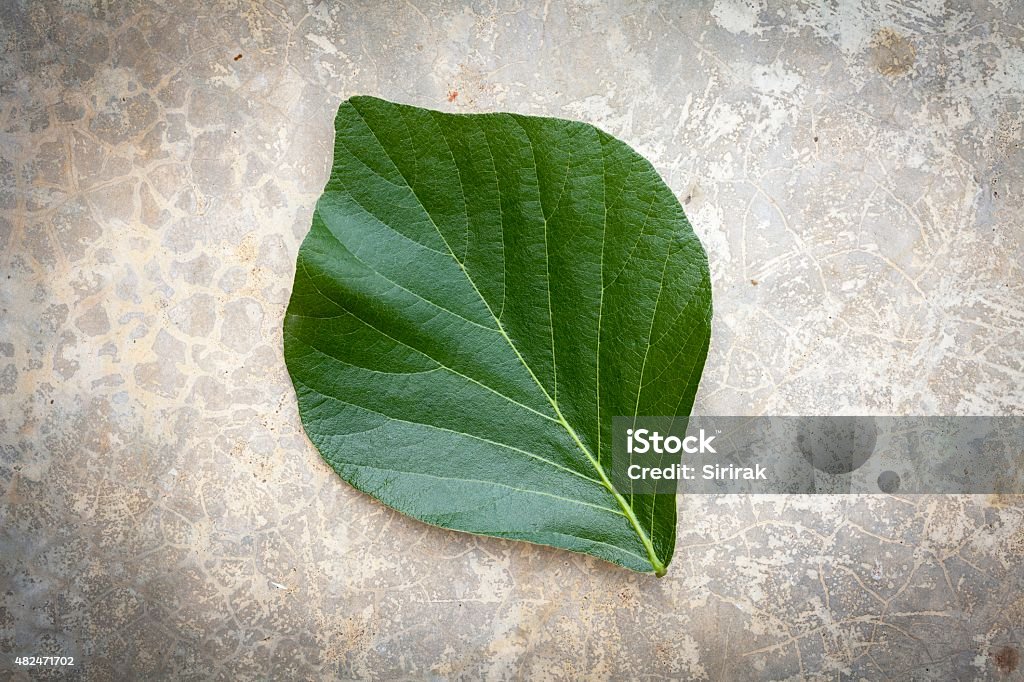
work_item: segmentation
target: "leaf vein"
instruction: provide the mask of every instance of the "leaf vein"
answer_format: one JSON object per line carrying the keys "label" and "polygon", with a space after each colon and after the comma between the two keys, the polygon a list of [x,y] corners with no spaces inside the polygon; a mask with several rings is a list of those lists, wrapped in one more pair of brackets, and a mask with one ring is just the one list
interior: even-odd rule
{"label": "leaf vein", "polygon": [[381,467],[372,465],[347,462],[341,462],[345,466],[359,467],[404,474],[414,476],[419,476],[442,480],[458,481],[464,483],[476,483],[509,489],[511,491],[548,497],[573,504],[585,506],[620,516],[625,516],[620,510],[562,496],[532,489],[518,487],[494,481],[442,476],[436,474],[398,469],[390,467]]}
{"label": "leaf vein", "polygon": [[[555,419],[526,405],[495,389],[446,365],[431,355],[392,336],[381,330],[362,317],[351,311],[345,309],[345,313],[379,333],[383,336],[436,363],[439,369],[445,370],[470,382],[479,386],[512,404],[516,405],[549,421],[560,423]],[[326,353],[300,338],[293,335],[296,340],[301,343],[332,357],[340,362],[345,362],[332,355]]]}
{"label": "leaf vein", "polygon": [[[525,455],[588,481],[596,483],[600,482],[582,473],[554,462],[538,454],[504,443],[473,434],[458,431],[433,424],[409,420],[393,416],[368,407],[351,402],[329,394],[325,394],[301,379],[295,379],[298,383],[326,399],[332,400],[395,421],[417,426],[421,426],[450,433],[486,443]],[[329,436],[333,434],[321,434]]]}

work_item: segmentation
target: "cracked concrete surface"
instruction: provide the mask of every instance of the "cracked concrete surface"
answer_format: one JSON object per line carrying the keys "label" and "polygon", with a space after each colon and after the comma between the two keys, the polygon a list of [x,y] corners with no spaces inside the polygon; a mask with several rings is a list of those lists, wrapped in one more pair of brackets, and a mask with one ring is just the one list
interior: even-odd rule
{"label": "cracked concrete surface", "polygon": [[[504,110],[585,119],[629,142],[650,158],[683,203],[710,256],[716,300],[713,344],[696,410],[705,414],[1024,414],[1024,6],[1011,0],[874,2],[554,3],[365,3],[12,1],[0,8],[0,672],[15,679],[649,678],[742,679],[1019,679],[1024,632],[1024,511],[1019,497],[689,497],[681,500],[678,554],[661,581],[565,552],[441,531],[398,516],[343,484],[320,460],[302,432],[281,354],[281,323],[298,245],[328,172],[333,114],[343,98],[362,93],[450,111]],[[74,655],[75,669],[18,669],[15,655]]]}

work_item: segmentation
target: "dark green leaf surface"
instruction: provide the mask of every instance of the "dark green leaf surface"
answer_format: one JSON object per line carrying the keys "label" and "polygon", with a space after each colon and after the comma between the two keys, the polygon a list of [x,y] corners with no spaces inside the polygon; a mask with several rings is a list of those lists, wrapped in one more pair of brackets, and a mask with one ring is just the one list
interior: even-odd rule
{"label": "dark green leaf surface", "polygon": [[294,289],[284,323],[285,359],[297,392],[302,421],[312,442],[343,479],[399,511],[437,526],[581,551],[639,571],[665,573],[675,544],[676,502],[673,495],[643,496],[616,490],[609,480],[613,415],[689,415],[710,337],[711,294],[706,256],[675,197],[647,161],[622,142],[583,122],[505,114],[453,115],[356,96],[338,109],[333,169],[298,257]]}

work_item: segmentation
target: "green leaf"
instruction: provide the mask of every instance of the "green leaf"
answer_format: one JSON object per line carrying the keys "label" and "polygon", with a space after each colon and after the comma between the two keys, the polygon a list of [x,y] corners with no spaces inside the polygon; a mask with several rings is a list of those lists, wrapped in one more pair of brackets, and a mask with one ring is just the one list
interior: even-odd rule
{"label": "green leaf", "polygon": [[306,433],[335,471],[349,483],[399,511],[431,524],[472,533],[534,542],[590,554],[634,570],[664,574],[675,547],[676,499],[671,495],[636,495],[614,489],[609,472],[613,415],[689,415],[704,363],[710,336],[711,296],[707,258],[677,201],[650,163],[622,142],[588,124],[509,114],[452,115],[363,96],[343,102],[337,116],[333,168],[298,256],[294,287],[284,324],[284,351]]}

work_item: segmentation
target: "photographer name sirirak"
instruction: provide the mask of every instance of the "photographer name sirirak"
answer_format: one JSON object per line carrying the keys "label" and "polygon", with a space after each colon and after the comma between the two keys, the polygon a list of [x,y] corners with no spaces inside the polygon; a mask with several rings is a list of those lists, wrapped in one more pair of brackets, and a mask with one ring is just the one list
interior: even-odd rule
{"label": "photographer name sirirak", "polygon": [[741,467],[733,465],[707,464],[700,467],[698,476],[697,466],[684,464],[676,464],[665,467],[649,467],[636,464],[632,464],[627,469],[627,476],[632,480],[695,480],[699,478],[703,480],[767,480],[767,470],[762,464],[756,464],[751,467]]}
{"label": "photographer name sirirak", "polygon": [[[694,480],[698,478],[705,480],[767,480],[767,469],[760,463],[750,467],[737,466],[732,464],[706,464],[698,468],[694,465],[680,463],[667,466],[644,466],[632,463],[627,470],[627,476],[632,480]],[[677,454],[681,453],[694,454],[717,454],[712,442],[716,436],[706,434],[705,429],[700,429],[697,435],[664,437],[660,433],[646,429],[626,429],[628,454]]]}

